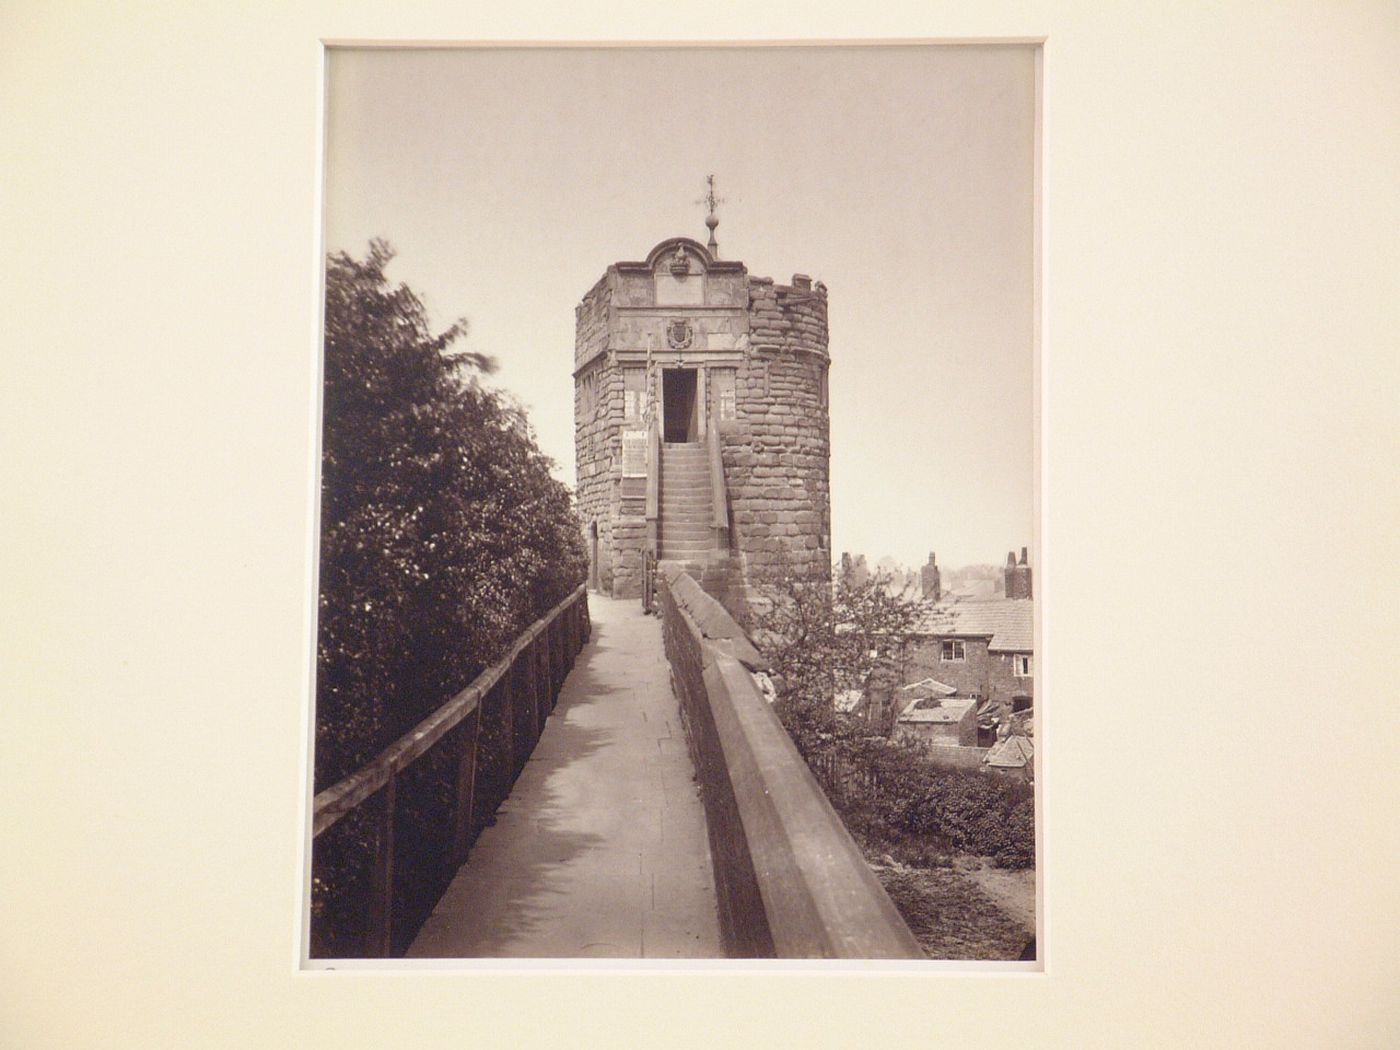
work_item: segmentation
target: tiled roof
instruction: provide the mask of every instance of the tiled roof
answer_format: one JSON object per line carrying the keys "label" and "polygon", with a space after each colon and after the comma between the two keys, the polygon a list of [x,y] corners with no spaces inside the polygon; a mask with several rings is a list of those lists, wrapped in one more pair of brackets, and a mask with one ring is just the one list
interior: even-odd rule
{"label": "tiled roof", "polygon": [[924,611],[912,631],[917,634],[946,637],[988,637],[990,651],[1033,652],[1033,601],[1029,599],[999,599],[982,600],[947,600],[925,606]]}
{"label": "tiled roof", "polygon": [[1034,751],[1033,744],[1027,737],[1017,735],[1008,737],[993,747],[986,758],[987,765],[1005,768],[1021,768],[1031,763]]}
{"label": "tiled roof", "polygon": [[908,723],[937,723],[946,724],[959,722],[974,706],[976,701],[969,698],[962,699],[928,700],[917,701],[900,715],[898,721]]}
{"label": "tiled roof", "polygon": [[931,697],[946,697],[955,695],[957,691],[955,687],[939,682],[930,676],[919,681],[903,686],[902,690],[909,694],[911,698],[916,700]]}

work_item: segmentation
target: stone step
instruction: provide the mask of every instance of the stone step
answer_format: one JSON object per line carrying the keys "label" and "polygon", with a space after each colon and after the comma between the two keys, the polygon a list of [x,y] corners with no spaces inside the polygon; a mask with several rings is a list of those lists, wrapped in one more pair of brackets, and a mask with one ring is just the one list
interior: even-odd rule
{"label": "stone step", "polygon": [[705,562],[694,560],[670,559],[664,559],[665,565],[673,565],[678,567],[689,574],[699,583],[705,571]]}
{"label": "stone step", "polygon": [[661,539],[663,544],[675,541],[708,541],[711,537],[711,530],[708,525],[702,524],[664,523],[661,532]]}
{"label": "stone step", "polygon": [[661,497],[661,507],[674,507],[678,509],[701,509],[708,508],[711,503],[711,495],[707,492],[691,492],[674,491],[665,493]]}
{"label": "stone step", "polygon": [[673,505],[663,503],[661,507],[661,521],[710,521],[710,503],[701,507],[673,507]]}
{"label": "stone step", "polygon": [[661,539],[661,557],[696,557],[702,554],[707,554],[714,550],[714,544],[706,539],[689,539],[667,540]]}
{"label": "stone step", "polygon": [[669,482],[677,482],[710,485],[709,475],[707,471],[687,471],[669,470],[661,472],[661,480],[663,485]]}

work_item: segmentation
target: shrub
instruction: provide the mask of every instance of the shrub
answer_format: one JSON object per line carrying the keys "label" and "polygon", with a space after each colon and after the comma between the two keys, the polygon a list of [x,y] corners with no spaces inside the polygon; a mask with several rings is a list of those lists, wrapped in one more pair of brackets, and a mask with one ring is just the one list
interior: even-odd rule
{"label": "shrub", "polygon": [[918,854],[920,841],[927,856],[934,857],[949,849],[992,858],[1001,867],[1022,868],[1034,865],[1034,828],[1033,789],[1028,785],[983,772],[944,770],[933,765],[920,744],[877,736],[866,722],[833,711],[828,703],[786,695],[776,705],[777,714],[849,828],[874,849],[908,857]]}
{"label": "shrub", "polygon": [[317,791],[354,770],[470,681],[531,623],[585,580],[587,556],[569,490],[550,476],[551,462],[539,450],[521,410],[478,380],[494,363],[484,355],[451,350],[467,331],[463,320],[435,335],[419,298],[404,285],[391,286],[384,273],[393,250],[375,240],[363,261],[338,252],[328,258],[326,280],[324,414],[315,765]]}

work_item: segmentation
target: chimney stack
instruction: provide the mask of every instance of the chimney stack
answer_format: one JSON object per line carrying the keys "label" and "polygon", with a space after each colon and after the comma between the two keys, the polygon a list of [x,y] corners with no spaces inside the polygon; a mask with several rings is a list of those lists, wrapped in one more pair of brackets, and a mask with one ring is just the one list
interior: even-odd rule
{"label": "chimney stack", "polygon": [[925,599],[935,602],[941,600],[941,575],[936,563],[935,552],[930,552],[928,562],[921,570],[921,584],[922,594]]}
{"label": "chimney stack", "polygon": [[1014,551],[1008,553],[1007,564],[1004,571],[1005,583],[1005,593],[1007,598],[1032,599],[1032,570],[1028,563],[1027,548],[1022,546],[1018,564]]}

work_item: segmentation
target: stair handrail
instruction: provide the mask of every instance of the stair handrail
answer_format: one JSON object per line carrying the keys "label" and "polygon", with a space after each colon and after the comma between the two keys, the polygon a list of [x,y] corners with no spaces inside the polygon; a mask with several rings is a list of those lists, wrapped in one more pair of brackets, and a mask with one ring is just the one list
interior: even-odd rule
{"label": "stair handrail", "polygon": [[660,431],[656,416],[653,414],[648,422],[647,473],[645,514],[647,523],[647,548],[654,554],[659,553],[659,536],[658,529],[660,482],[661,448]]}
{"label": "stair handrail", "polygon": [[728,549],[729,512],[720,439],[715,417],[711,414],[708,421],[707,432],[707,446],[712,497],[711,502],[712,513],[711,525],[715,530],[715,548],[721,550]]}

